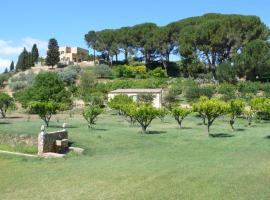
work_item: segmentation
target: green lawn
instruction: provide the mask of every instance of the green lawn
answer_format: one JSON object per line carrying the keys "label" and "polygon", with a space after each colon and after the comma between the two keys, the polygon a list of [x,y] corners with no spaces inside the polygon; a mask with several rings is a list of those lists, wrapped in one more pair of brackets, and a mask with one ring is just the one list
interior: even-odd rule
{"label": "green lawn", "polygon": [[[95,130],[89,131],[85,122],[80,116],[65,119],[61,118],[59,123],[52,122],[53,126],[60,125],[64,121],[68,122],[73,127],[68,129],[70,134],[70,139],[74,142],[74,146],[85,148],[85,155],[69,155],[63,159],[47,159],[25,158],[0,154],[0,199],[18,199],[22,200],[41,199],[63,199],[67,200],[102,199],[114,200],[155,199],[165,200],[170,199],[201,199],[205,200],[218,199],[234,199],[239,200],[270,199],[270,140],[266,137],[270,135],[270,123],[257,123],[251,128],[245,127],[246,121],[239,119],[236,125],[239,131],[232,132],[228,123],[221,118],[216,121],[211,129],[212,133],[219,134],[219,137],[207,137],[205,126],[200,125],[201,120],[192,116],[187,118],[183,123],[184,129],[179,130],[175,121],[168,117],[162,124],[159,119],[154,121],[150,128],[151,134],[141,135],[139,127],[132,127],[120,117],[110,114],[105,114],[100,117]],[[0,134],[8,133],[35,134],[39,132],[41,121],[32,121],[28,122],[21,120],[8,124],[0,124]]]}

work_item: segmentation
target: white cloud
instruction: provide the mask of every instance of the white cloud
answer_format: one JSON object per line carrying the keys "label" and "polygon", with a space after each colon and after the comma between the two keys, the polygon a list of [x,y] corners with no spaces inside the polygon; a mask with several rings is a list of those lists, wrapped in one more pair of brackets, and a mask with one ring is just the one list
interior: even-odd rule
{"label": "white cloud", "polygon": [[25,38],[22,40],[24,44],[24,47],[25,45],[28,49],[32,48],[33,44],[37,44],[37,47],[40,49],[46,49],[48,44],[48,42],[46,41],[41,40],[34,38],[29,37]]}
{"label": "white cloud", "polygon": [[3,72],[7,66],[7,68],[10,66],[11,62],[10,60],[0,58],[0,72]]}
{"label": "white cloud", "polygon": [[12,41],[8,41],[0,40],[0,55],[13,55],[18,54],[22,51],[23,47],[21,45],[19,46],[14,46]]}
{"label": "white cloud", "polygon": [[19,55],[22,51],[25,46],[28,51],[32,50],[31,49],[33,44],[37,44],[38,49],[42,50],[46,50],[47,46],[47,41],[40,40],[35,38],[27,37],[25,38],[23,38],[19,44],[14,44],[14,42],[12,41],[0,40],[0,56],[4,56]]}

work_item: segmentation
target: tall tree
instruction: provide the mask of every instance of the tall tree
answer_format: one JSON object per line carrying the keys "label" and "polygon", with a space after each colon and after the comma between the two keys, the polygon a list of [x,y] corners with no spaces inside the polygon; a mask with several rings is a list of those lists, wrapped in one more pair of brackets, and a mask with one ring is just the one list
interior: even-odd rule
{"label": "tall tree", "polygon": [[131,31],[132,31],[130,27],[123,27],[118,30],[117,31],[117,41],[119,44],[120,52],[121,50],[124,54],[125,59],[125,63],[128,63],[128,56],[131,51],[132,53],[133,43],[133,39],[131,35]]}
{"label": "tall tree", "polygon": [[14,65],[14,61],[12,61],[10,65],[10,69],[9,67],[10,71],[14,71],[15,67]]}
{"label": "tall tree", "polygon": [[33,64],[38,62],[39,56],[39,52],[36,44],[34,44],[31,51],[32,60]]}
{"label": "tall tree", "polygon": [[16,65],[16,70],[21,70],[23,71],[28,69],[31,68],[32,64],[31,54],[30,54],[26,49],[25,47],[23,51],[19,56],[18,61]]}
{"label": "tall tree", "polygon": [[156,24],[152,23],[142,23],[144,24],[135,25],[132,29],[132,35],[134,39],[134,45],[137,50],[140,51],[143,56],[144,56],[146,67],[149,68],[152,60],[155,56],[156,49],[156,45],[154,41],[154,34],[157,29],[158,28]]}
{"label": "tall tree", "polygon": [[98,43],[98,39],[97,35],[95,31],[89,31],[85,36],[85,40],[88,46],[93,49],[94,53],[94,63],[95,65],[96,55],[96,51]]}
{"label": "tall tree", "polygon": [[49,40],[47,55],[46,60],[46,65],[51,66],[52,68],[60,61],[60,57],[58,56],[60,56],[58,43],[56,39],[53,38]]}

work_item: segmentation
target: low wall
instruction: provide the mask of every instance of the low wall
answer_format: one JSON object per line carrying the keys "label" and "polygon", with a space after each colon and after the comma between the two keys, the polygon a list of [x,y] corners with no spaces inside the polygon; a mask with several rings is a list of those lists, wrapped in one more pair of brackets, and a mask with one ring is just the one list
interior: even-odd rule
{"label": "low wall", "polygon": [[52,152],[55,153],[63,153],[68,150],[68,145],[62,146],[56,145],[57,141],[61,141],[65,139],[67,140],[68,138],[68,132],[66,129],[65,124],[63,124],[63,130],[54,132],[49,132],[47,133],[44,126],[41,127],[41,132],[38,137],[38,154],[41,155],[44,153]]}

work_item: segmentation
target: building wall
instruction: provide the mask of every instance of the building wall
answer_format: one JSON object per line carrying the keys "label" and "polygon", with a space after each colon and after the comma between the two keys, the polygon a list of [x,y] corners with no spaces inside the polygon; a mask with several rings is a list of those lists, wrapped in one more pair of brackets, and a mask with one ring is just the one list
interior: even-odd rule
{"label": "building wall", "polygon": [[[151,93],[156,96],[155,97],[152,103],[153,106],[157,108],[161,108],[162,106],[162,94],[160,93]],[[139,95],[138,93],[109,93],[108,96],[108,100],[109,100],[113,99],[116,95],[125,94],[130,97],[131,96],[132,96],[134,101],[138,100],[137,99],[138,94]]]}
{"label": "building wall", "polygon": [[84,61],[86,61],[89,54],[88,50],[82,48],[76,47],[71,47],[73,48],[67,47],[61,47],[59,48],[60,56],[60,62],[67,64],[74,63],[78,63]]}

